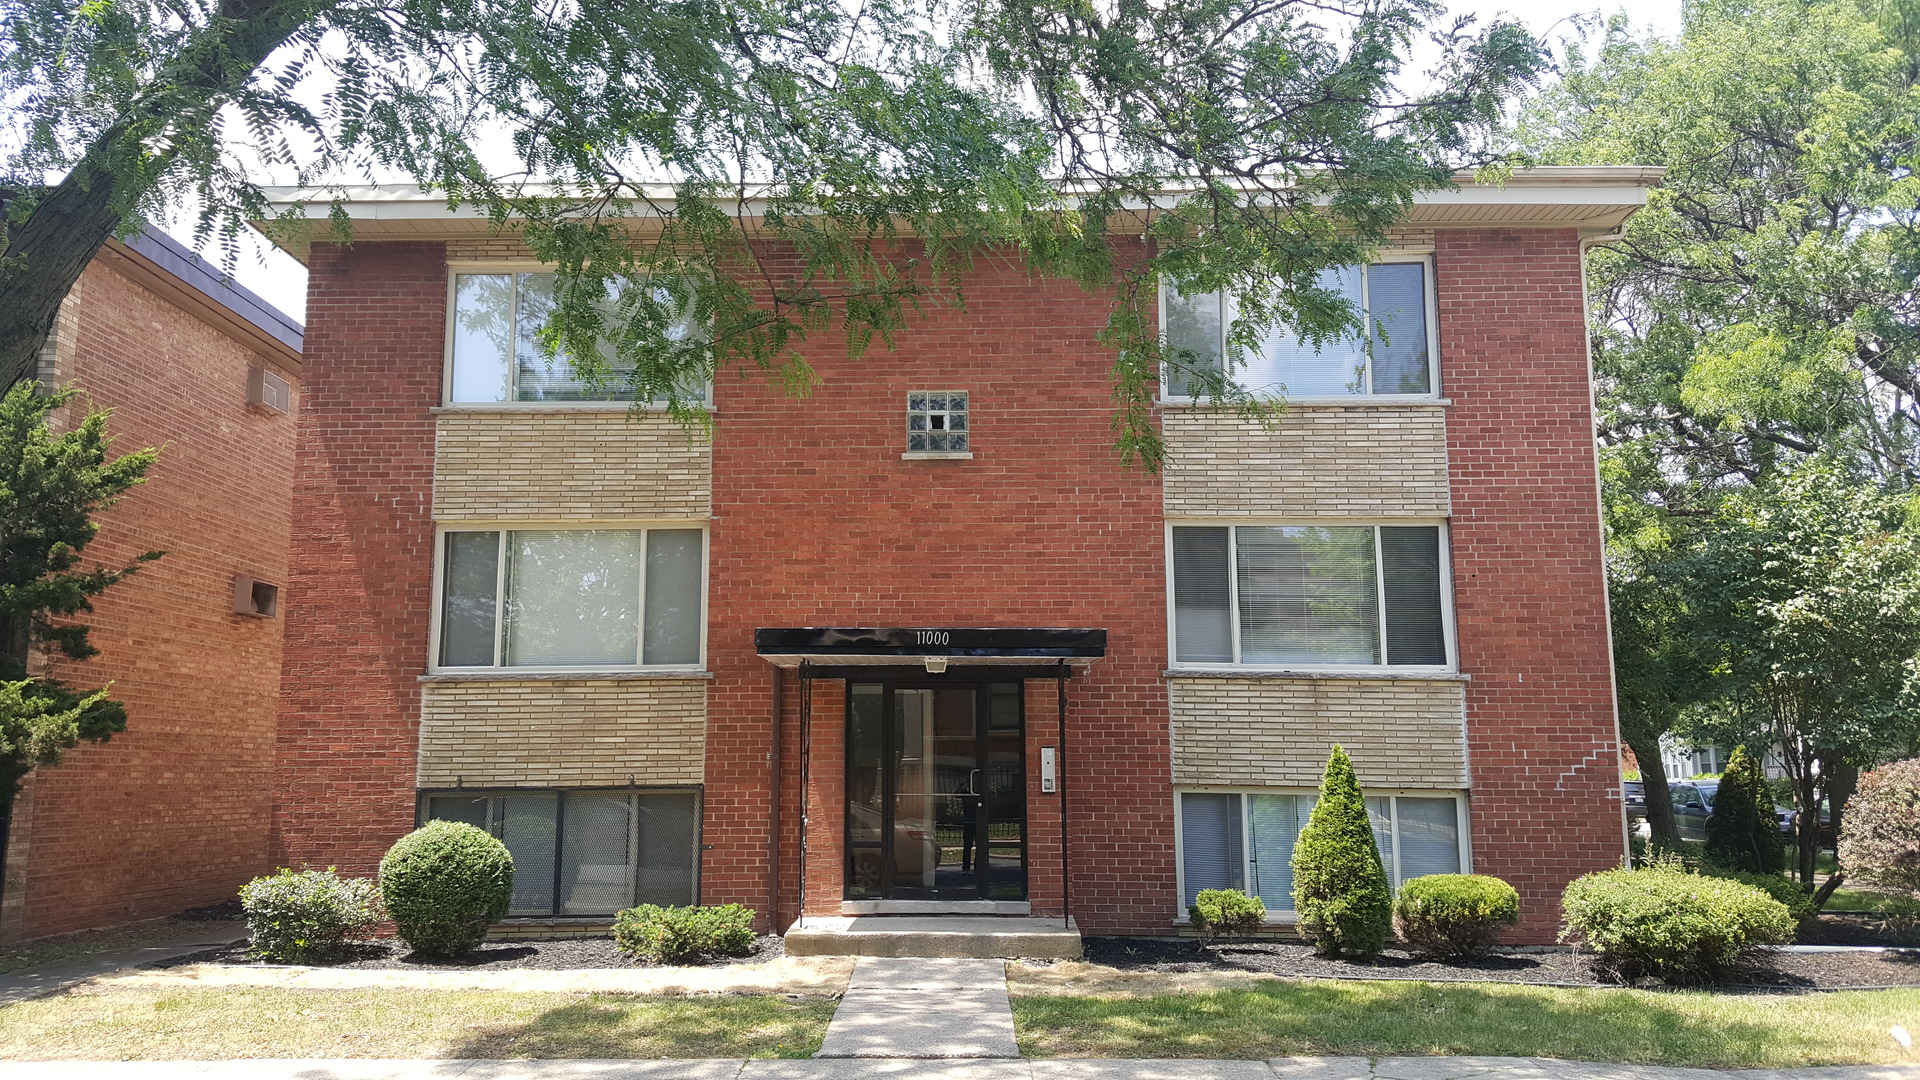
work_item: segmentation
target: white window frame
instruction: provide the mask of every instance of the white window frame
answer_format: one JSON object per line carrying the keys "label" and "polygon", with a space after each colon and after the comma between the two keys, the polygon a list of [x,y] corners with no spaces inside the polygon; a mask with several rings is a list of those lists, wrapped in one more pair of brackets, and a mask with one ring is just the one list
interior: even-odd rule
{"label": "white window frame", "polygon": [[[1241,848],[1243,893],[1255,896],[1252,849],[1246,838],[1251,835],[1250,801],[1248,795],[1281,795],[1318,798],[1318,789],[1309,787],[1257,787],[1202,785],[1183,786],[1174,788],[1174,823],[1176,890],[1176,904],[1182,904],[1188,892],[1185,879],[1184,838],[1184,794],[1228,794],[1241,796]],[[1422,798],[1451,798],[1455,802],[1460,874],[1473,874],[1471,831],[1471,791],[1456,788],[1433,789],[1404,788],[1372,789],[1362,787],[1362,798],[1389,798],[1390,828],[1395,839],[1390,865],[1385,865],[1391,890],[1397,895],[1400,880],[1397,799],[1401,797]],[[1268,908],[1266,919],[1268,923],[1291,924],[1297,921],[1297,911]],[[1176,923],[1185,923],[1190,915],[1182,906],[1175,911]]]}
{"label": "white window frame", "polygon": [[[553,265],[530,261],[497,261],[449,261],[447,265],[446,318],[443,333],[443,348],[441,408],[462,411],[599,411],[664,410],[664,403],[620,400],[456,402],[453,398],[455,324],[458,312],[458,277],[469,275],[556,273],[558,268]],[[713,384],[710,379],[703,388],[702,403],[712,406]],[[509,358],[509,377],[514,369],[515,359]]]}
{"label": "white window frame", "polygon": [[[455,522],[438,524],[435,531],[433,585],[427,670],[429,674],[496,674],[505,678],[576,673],[625,672],[704,672],[706,664],[709,614],[710,532],[706,519],[693,520]],[[700,583],[701,605],[698,634],[698,654],[695,662],[684,664],[576,665],[502,665],[504,605],[507,600],[505,547],[508,533],[523,531],[578,531],[609,530],[646,532],[697,529],[701,534]],[[496,606],[493,665],[440,665],[442,626],[445,603],[446,535],[467,532],[499,532],[499,548],[496,557]],[[642,535],[642,569],[636,610],[641,618],[637,660],[644,655],[646,578],[644,565],[648,539]]]}
{"label": "white window frame", "polygon": [[[1359,674],[1450,674],[1457,671],[1458,655],[1456,646],[1449,522],[1441,518],[1334,518],[1167,518],[1163,537],[1167,635],[1169,668],[1184,671],[1225,671],[1244,672],[1281,671],[1338,677]],[[1237,658],[1241,655],[1237,528],[1242,527],[1369,527],[1374,528],[1375,586],[1381,663],[1376,665],[1289,665],[1241,663]],[[1384,571],[1379,532],[1380,527],[1437,527],[1440,574],[1440,603],[1446,662],[1438,665],[1396,665],[1385,663],[1387,652]],[[1229,623],[1235,662],[1179,661],[1173,530],[1188,527],[1228,527]]]}
{"label": "white window frame", "polygon": [[[1366,366],[1368,393],[1343,395],[1286,395],[1287,402],[1303,404],[1350,404],[1360,402],[1380,404],[1438,402],[1441,398],[1437,302],[1437,292],[1432,255],[1426,254],[1383,253],[1363,265],[1419,263],[1424,267],[1426,330],[1429,364],[1429,391],[1424,394],[1374,394],[1371,389],[1372,361],[1369,356]],[[1237,312],[1234,297],[1230,292],[1222,294],[1222,357],[1226,356],[1226,339]],[[1168,392],[1168,373],[1163,366],[1160,376],[1160,400],[1169,405],[1195,404],[1203,400],[1189,395],[1176,395]],[[1165,300],[1172,283],[1163,279],[1158,292],[1156,317],[1163,347],[1165,343],[1166,309]],[[1362,313],[1364,317],[1370,303],[1370,274],[1362,272]]]}

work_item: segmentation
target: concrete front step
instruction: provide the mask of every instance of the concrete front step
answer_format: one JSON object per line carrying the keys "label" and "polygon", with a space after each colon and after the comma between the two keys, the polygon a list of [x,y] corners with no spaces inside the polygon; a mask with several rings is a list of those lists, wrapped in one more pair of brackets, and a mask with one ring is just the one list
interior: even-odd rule
{"label": "concrete front step", "polygon": [[1006,916],[877,916],[809,917],[791,926],[785,936],[786,954],[792,956],[823,955],[946,958],[1033,958],[1078,959],[1082,954],[1081,937],[1076,924],[1062,925],[1062,919]]}

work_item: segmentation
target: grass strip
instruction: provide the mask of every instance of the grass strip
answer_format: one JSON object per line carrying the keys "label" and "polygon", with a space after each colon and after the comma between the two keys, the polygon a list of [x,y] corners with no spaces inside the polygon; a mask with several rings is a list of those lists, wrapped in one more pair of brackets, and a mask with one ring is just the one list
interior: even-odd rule
{"label": "grass strip", "polygon": [[1901,1049],[1888,1034],[1892,1024],[1920,1030],[1920,989],[1778,995],[1399,982],[1274,980],[1253,983],[1247,988],[1149,996],[1019,995],[1012,1002],[1019,1046],[1026,1057],[1259,1058],[1294,1055],[1496,1055],[1719,1068],[1771,1068],[1920,1061],[1920,1052]]}
{"label": "grass strip", "polygon": [[691,997],[381,989],[315,990],[272,988],[81,991],[0,1007],[0,1059],[463,1058],[580,1058],[807,1057],[819,1048],[836,1002],[822,998],[791,999],[778,995]]}

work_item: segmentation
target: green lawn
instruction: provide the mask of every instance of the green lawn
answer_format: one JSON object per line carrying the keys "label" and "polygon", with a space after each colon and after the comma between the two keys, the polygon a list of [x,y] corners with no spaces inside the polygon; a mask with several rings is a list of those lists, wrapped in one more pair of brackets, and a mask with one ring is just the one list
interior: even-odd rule
{"label": "green lawn", "polygon": [[453,1058],[569,1058],[806,1057],[818,1049],[836,1002],[824,998],[790,999],[779,995],[686,997],[380,989],[341,991],[245,988],[76,992],[0,1007],[0,1059]]}
{"label": "green lawn", "polygon": [[[1842,887],[1835,890],[1823,908],[1823,912],[1884,912],[1898,907],[1904,898],[1869,890]],[[1911,907],[1911,901],[1906,906]]]}
{"label": "green lawn", "polygon": [[1151,1058],[1191,1057],[1252,1059],[1291,1055],[1506,1055],[1723,1068],[1769,1068],[1920,1061],[1920,1052],[1903,1051],[1888,1035],[1891,1024],[1920,1027],[1920,989],[1788,995],[1715,995],[1706,993],[1373,981],[1273,981],[1243,989],[1138,997],[1039,995],[1014,997],[1013,1006],[1021,1051],[1028,1056]]}

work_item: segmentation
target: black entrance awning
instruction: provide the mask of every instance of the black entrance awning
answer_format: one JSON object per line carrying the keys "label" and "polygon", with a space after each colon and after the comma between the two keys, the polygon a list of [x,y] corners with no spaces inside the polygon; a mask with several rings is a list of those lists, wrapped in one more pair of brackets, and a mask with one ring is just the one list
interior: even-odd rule
{"label": "black entrance awning", "polygon": [[1050,663],[1087,664],[1106,655],[1106,630],[1087,628],[847,628],[803,627],[799,628],[760,628],[755,631],[756,653],[780,667],[796,667],[803,661],[822,666],[921,665],[929,658],[943,658],[956,665],[1033,665]]}

